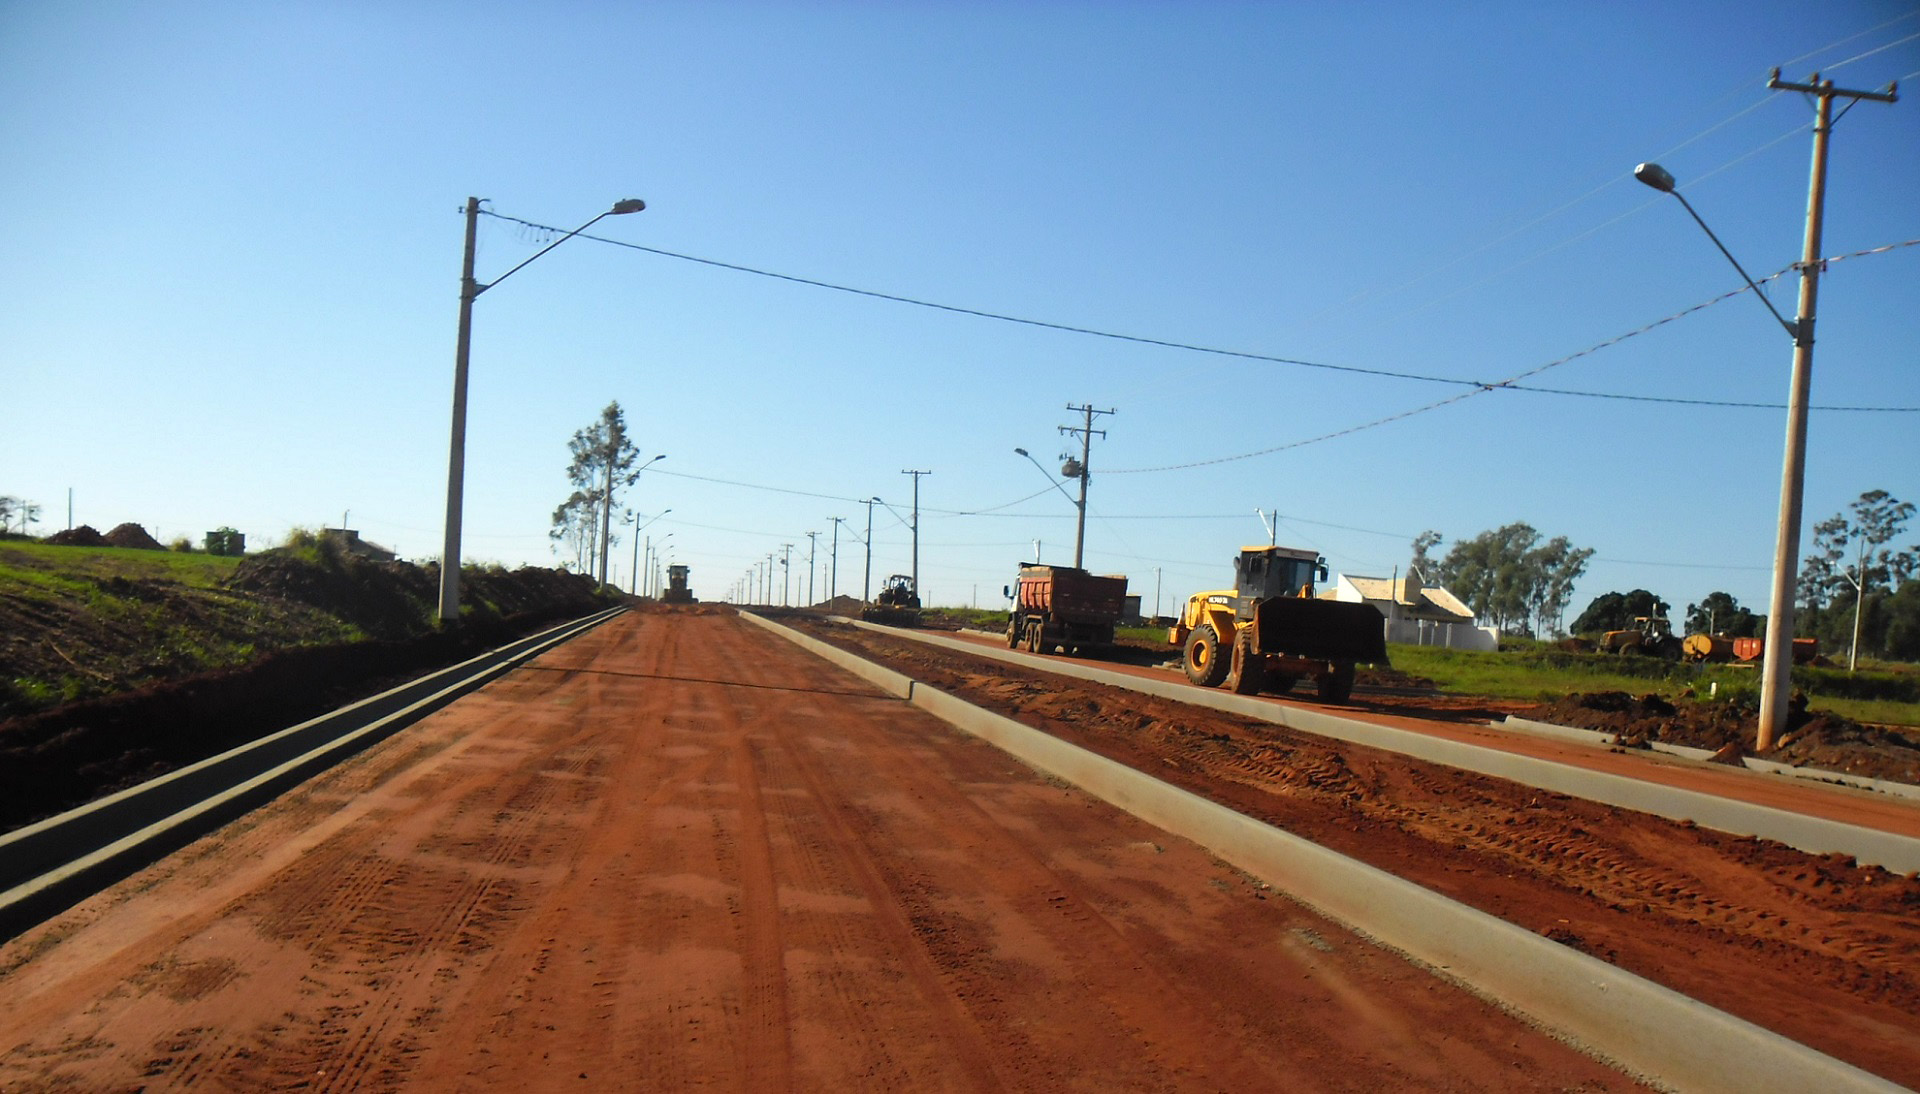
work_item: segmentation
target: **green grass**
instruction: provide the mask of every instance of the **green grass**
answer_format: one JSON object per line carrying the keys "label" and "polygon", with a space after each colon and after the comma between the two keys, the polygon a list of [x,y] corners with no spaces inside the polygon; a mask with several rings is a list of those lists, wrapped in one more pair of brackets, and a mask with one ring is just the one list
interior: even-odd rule
{"label": "green grass", "polygon": [[[1694,695],[1724,700],[1751,699],[1758,693],[1760,671],[1753,665],[1727,664],[1694,665],[1641,657],[1567,653],[1541,644],[1497,652],[1466,651],[1395,644],[1388,648],[1393,666],[1402,673],[1430,679],[1444,692],[1517,700],[1548,701],[1578,692],[1620,691],[1635,694],[1656,693],[1672,699],[1691,689]],[[1850,675],[1843,669],[1799,665],[1793,671],[1793,685],[1809,695],[1811,710],[1831,712],[1857,721],[1920,726],[1920,674],[1909,668],[1865,670]]]}
{"label": "green grass", "polygon": [[97,548],[65,547],[18,540],[0,543],[0,577],[31,587],[76,587],[84,583],[80,579],[172,580],[190,588],[215,588],[234,572],[241,559],[202,554],[106,547]]}

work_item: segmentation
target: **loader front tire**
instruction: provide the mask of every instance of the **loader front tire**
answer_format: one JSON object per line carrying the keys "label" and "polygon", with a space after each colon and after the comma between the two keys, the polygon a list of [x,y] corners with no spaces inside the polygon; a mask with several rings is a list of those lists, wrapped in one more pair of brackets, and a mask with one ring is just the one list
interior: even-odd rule
{"label": "loader front tire", "polygon": [[1355,680],[1356,668],[1352,662],[1343,662],[1335,665],[1331,671],[1317,678],[1319,696],[1323,701],[1343,704],[1349,701]]}
{"label": "loader front tire", "polygon": [[1251,630],[1240,630],[1233,645],[1230,670],[1225,685],[1236,694],[1256,695],[1264,688],[1266,673],[1266,658],[1251,651]]}
{"label": "loader front tire", "polygon": [[1220,639],[1210,624],[1203,624],[1192,631],[1185,646],[1184,662],[1186,674],[1191,683],[1205,687],[1218,687],[1225,679],[1231,666],[1229,657],[1221,647]]}

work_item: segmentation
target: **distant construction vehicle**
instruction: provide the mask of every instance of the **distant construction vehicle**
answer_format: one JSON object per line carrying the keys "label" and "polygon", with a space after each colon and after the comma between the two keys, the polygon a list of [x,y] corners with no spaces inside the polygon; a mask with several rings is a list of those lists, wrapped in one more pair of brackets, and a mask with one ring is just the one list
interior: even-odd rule
{"label": "distant construction vehicle", "polygon": [[1072,654],[1100,652],[1112,647],[1116,625],[1125,611],[1127,579],[1124,575],[1098,576],[1076,567],[1022,564],[1015,584],[1003,590],[1014,602],[1008,616],[1007,647],[1050,654],[1056,647]]}
{"label": "distant construction vehicle", "polygon": [[895,574],[887,578],[874,602],[862,610],[862,619],[866,621],[901,626],[915,626],[919,621],[922,606],[911,577],[904,574]]}
{"label": "distant construction vehicle", "polygon": [[1630,628],[1605,632],[1598,643],[1598,650],[1626,655],[1640,655],[1663,658],[1669,660],[1679,660],[1683,652],[1683,642],[1672,633],[1669,619],[1658,616],[1634,616]]}
{"label": "distant construction vehicle", "polygon": [[668,584],[661,597],[662,601],[668,603],[691,603],[695,600],[688,587],[689,566],[677,564],[667,567]]}
{"label": "distant construction vehicle", "polygon": [[[1759,659],[1764,652],[1765,640],[1760,637],[1730,637],[1698,633],[1686,636],[1682,645],[1682,653],[1687,660],[1695,662],[1749,662]],[[1791,647],[1791,658],[1794,664],[1812,664],[1818,656],[1818,643],[1816,638],[1794,638]]]}
{"label": "distant construction vehicle", "polygon": [[1371,605],[1314,598],[1315,581],[1327,579],[1325,560],[1310,550],[1272,546],[1243,548],[1235,562],[1235,588],[1191,595],[1181,617],[1169,631],[1169,643],[1183,646],[1185,671],[1191,683],[1213,688],[1224,684],[1241,695],[1266,691],[1285,694],[1303,677],[1313,676],[1322,700],[1345,703],[1352,693],[1357,663],[1387,664],[1383,615]]}

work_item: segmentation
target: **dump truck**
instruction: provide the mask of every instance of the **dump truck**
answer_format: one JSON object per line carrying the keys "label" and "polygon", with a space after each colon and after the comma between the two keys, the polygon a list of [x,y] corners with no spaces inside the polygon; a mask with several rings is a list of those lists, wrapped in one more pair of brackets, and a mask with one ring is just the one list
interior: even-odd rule
{"label": "dump truck", "polygon": [[1243,547],[1235,561],[1235,588],[1197,593],[1190,597],[1178,622],[1169,630],[1169,643],[1183,648],[1185,673],[1192,683],[1207,687],[1227,686],[1238,694],[1287,693],[1302,677],[1314,677],[1321,700],[1344,703],[1350,698],[1358,662],[1387,665],[1383,615],[1371,605],[1315,598],[1315,581],[1327,579],[1326,563],[1315,551],[1289,547]]}
{"label": "dump truck", "polygon": [[1604,632],[1598,644],[1599,651],[1659,657],[1671,660],[1679,660],[1683,651],[1683,642],[1674,636],[1668,618],[1655,616],[1633,617],[1631,628]]}
{"label": "dump truck", "polygon": [[894,574],[887,578],[874,602],[862,610],[862,620],[891,625],[912,626],[919,622],[921,605],[912,577],[904,574]]}
{"label": "dump truck", "polygon": [[1008,648],[1023,648],[1036,653],[1051,653],[1057,648],[1071,654],[1095,653],[1112,647],[1116,626],[1125,609],[1128,578],[1123,575],[1094,575],[1080,568],[1022,563],[1015,584],[1002,590],[1012,600],[1006,637]]}

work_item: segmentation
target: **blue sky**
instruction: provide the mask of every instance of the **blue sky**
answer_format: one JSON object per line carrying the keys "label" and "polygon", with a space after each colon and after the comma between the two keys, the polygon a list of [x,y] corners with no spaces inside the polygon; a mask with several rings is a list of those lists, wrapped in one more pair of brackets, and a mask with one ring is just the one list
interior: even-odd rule
{"label": "blue sky", "polygon": [[[1632,332],[1739,287],[1738,276],[1674,201],[1632,181],[1634,163],[1657,158],[1756,278],[1790,266],[1801,251],[1813,112],[1802,96],[1764,89],[1771,67],[1863,89],[1903,80],[1900,104],[1861,103],[1835,128],[1823,252],[1830,257],[1920,239],[1920,15],[1912,3],[836,4],[0,3],[0,217],[0,491],[42,503],[41,533],[76,523],[140,522],[166,539],[232,524],[256,547],[341,519],[413,559],[439,553],[462,224],[458,209],[473,194],[499,215],[568,229],[629,195],[650,208],[595,225],[596,237],[895,296],[1142,339],[1445,380],[1500,381]],[[841,292],[576,238],[479,299],[475,311],[465,539],[469,559],[552,564],[549,513],[566,495],[567,438],[617,398],[647,454],[666,453],[632,495],[703,598],[724,598],[753,565],[793,543],[793,600],[802,598],[810,530],[822,564],[841,516],[839,589],[860,591],[865,498],[875,496],[873,580],[909,568],[909,468],[934,472],[921,481],[921,578],[931,603],[994,605],[1017,560],[1071,561],[1074,509],[1014,447],[1056,470],[1072,403],[1113,410],[1093,448],[1086,563],[1162,604],[1227,581],[1236,547],[1266,540],[1255,507],[1280,512],[1280,541],[1320,549],[1339,573],[1388,575],[1424,528],[1458,540],[1519,519],[1597,551],[1572,609],[1609,590],[1648,587],[1681,607],[1719,588],[1764,611],[1779,486],[1784,410],[1498,391],[1321,441],[1471,389],[1074,333]],[[1758,302],[1736,297],[1534,376],[1528,383],[1607,395],[1783,405],[1792,346]],[[1816,406],[1920,408],[1920,246],[1835,262],[1821,281]],[[1814,412],[1805,502],[1808,527],[1872,488],[1920,502],[1920,414]],[[546,241],[508,219],[482,217],[477,276],[491,281]],[[1771,296],[1791,315],[1791,276]]]}

